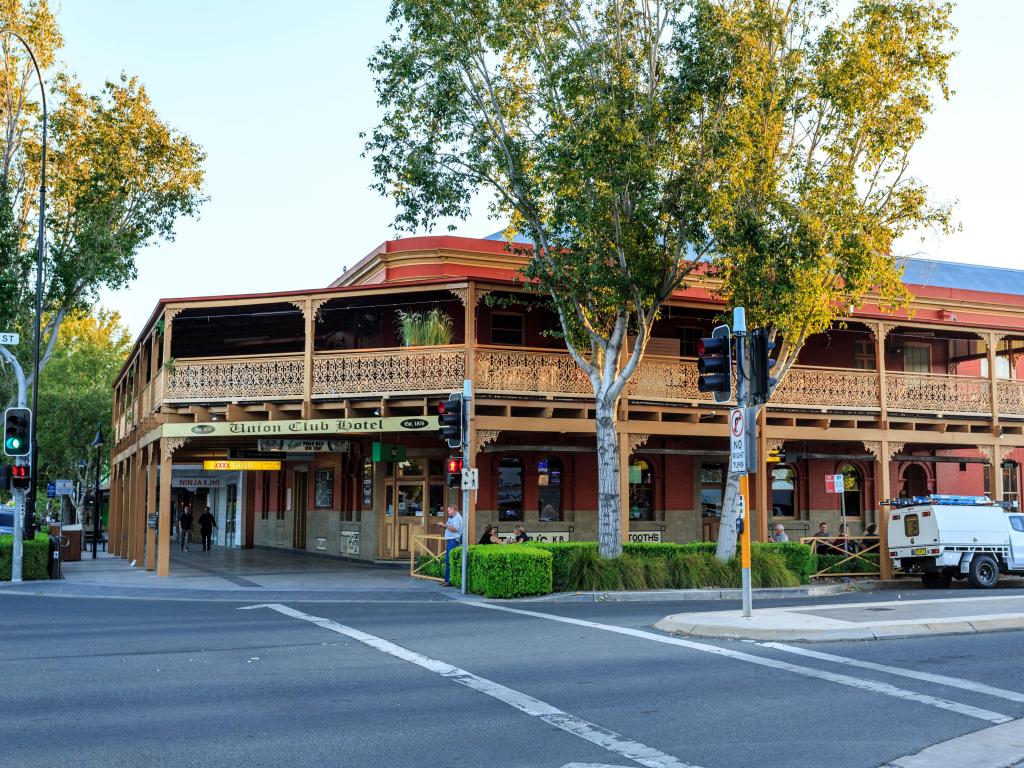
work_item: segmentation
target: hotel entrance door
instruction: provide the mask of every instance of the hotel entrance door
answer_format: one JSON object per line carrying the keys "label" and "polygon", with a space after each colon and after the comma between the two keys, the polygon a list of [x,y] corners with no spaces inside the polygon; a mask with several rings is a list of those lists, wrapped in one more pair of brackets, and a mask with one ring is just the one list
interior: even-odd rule
{"label": "hotel entrance door", "polygon": [[444,529],[435,524],[444,520],[445,487],[442,483],[425,479],[400,478],[395,480],[387,479],[384,490],[383,519],[381,545],[381,557],[385,559],[402,559],[409,558],[413,535],[441,535]]}

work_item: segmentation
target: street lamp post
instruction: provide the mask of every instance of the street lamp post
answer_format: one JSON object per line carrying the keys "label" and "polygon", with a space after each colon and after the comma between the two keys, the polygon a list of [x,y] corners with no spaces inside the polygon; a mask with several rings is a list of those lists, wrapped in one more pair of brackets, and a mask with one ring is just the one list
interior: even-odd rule
{"label": "street lamp post", "polygon": [[8,27],[2,27],[0,31],[0,35],[9,34],[19,41],[25,48],[32,62],[40,87],[42,115],[41,173],[39,199],[39,216],[36,273],[34,344],[33,383],[32,390],[31,449],[30,465],[31,473],[31,484],[28,494],[28,502],[25,506],[23,535],[31,535],[36,501],[38,454],[37,438],[39,373],[41,337],[42,280],[45,243],[46,167],[47,157],[47,122],[48,118],[45,86],[38,63],[32,49],[22,36]]}
{"label": "street lamp post", "polygon": [[96,559],[98,543],[101,533],[100,516],[101,512],[100,487],[101,450],[104,444],[102,428],[102,421],[98,423],[96,436],[90,445],[96,448],[96,467],[94,493],[93,518],[93,530],[92,559]]}

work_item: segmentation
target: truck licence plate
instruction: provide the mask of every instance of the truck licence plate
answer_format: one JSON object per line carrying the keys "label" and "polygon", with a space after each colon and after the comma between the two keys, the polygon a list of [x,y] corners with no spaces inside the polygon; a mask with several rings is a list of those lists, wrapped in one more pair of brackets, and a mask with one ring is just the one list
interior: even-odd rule
{"label": "truck licence plate", "polygon": [[924,548],[917,548],[915,549],[914,550],[914,555],[925,555],[926,553],[926,549]]}

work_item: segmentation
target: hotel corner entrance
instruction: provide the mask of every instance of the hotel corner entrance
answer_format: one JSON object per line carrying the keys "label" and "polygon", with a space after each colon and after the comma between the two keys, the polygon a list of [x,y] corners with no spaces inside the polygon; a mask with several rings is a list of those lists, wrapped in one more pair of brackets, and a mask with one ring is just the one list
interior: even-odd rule
{"label": "hotel corner entrance", "polygon": [[445,516],[446,489],[442,475],[443,460],[411,457],[405,462],[384,464],[384,501],[381,512],[381,535],[379,556],[383,559],[404,559],[409,557],[413,535],[441,533],[441,528],[436,523],[442,522]]}

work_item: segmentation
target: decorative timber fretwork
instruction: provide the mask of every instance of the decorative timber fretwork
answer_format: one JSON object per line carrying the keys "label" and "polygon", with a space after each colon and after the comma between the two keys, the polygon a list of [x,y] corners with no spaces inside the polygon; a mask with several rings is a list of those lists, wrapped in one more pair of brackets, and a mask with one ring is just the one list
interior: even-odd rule
{"label": "decorative timber fretwork", "polygon": [[881,336],[881,341],[885,342],[888,336],[898,325],[891,323],[863,321],[863,322],[867,329],[873,337]]}
{"label": "decorative timber fretwork", "polygon": [[275,358],[222,358],[178,360],[167,374],[166,400],[180,402],[218,400],[245,400],[301,397],[303,392],[304,362],[301,355],[291,355]]}
{"label": "decorative timber fretwork", "polygon": [[878,374],[873,371],[866,371],[819,368],[793,367],[772,396],[772,405],[848,407],[853,408],[878,408],[880,400]]}
{"label": "decorative timber fretwork", "polygon": [[[398,349],[389,351],[325,354],[314,359],[312,390],[314,396],[336,396],[350,394],[379,394],[397,392],[418,393],[460,389],[464,380],[465,352],[461,349],[429,350],[411,350]],[[303,380],[300,373],[298,380],[300,387]]]}
{"label": "decorative timber fretwork", "polygon": [[891,462],[893,456],[903,451],[905,443],[901,442],[891,442],[887,443],[887,451],[885,456],[881,456],[882,448],[882,441],[862,441],[864,448],[878,460],[882,461],[886,464]]}
{"label": "decorative timber fretwork", "polygon": [[766,438],[767,451],[780,451],[784,448],[785,439],[779,438]]}
{"label": "decorative timber fretwork", "polygon": [[628,455],[632,455],[638,448],[646,443],[651,436],[649,433],[629,433],[625,435],[628,451]]}
{"label": "decorative timber fretwork", "polygon": [[329,300],[328,298],[316,298],[312,299],[310,303],[314,319],[318,317],[321,309]]}
{"label": "decorative timber fretwork", "polygon": [[473,447],[475,451],[481,451],[485,446],[495,442],[499,434],[499,430],[489,430],[479,429],[474,431],[474,442]]}
{"label": "decorative timber fretwork", "polygon": [[161,450],[166,451],[166,455],[172,455],[188,441],[189,437],[163,437],[160,441]]}
{"label": "decorative timber fretwork", "polygon": [[449,292],[455,296],[464,307],[467,304],[469,291],[468,287],[457,287],[455,288],[448,288]]}
{"label": "decorative timber fretwork", "polygon": [[994,457],[994,446],[990,445],[979,445],[976,449],[980,452],[982,456],[986,458],[989,464],[993,463]]}
{"label": "decorative timber fretwork", "polygon": [[164,310],[165,325],[165,329],[170,326],[174,319],[181,313],[182,309],[178,308],[169,308]]}

